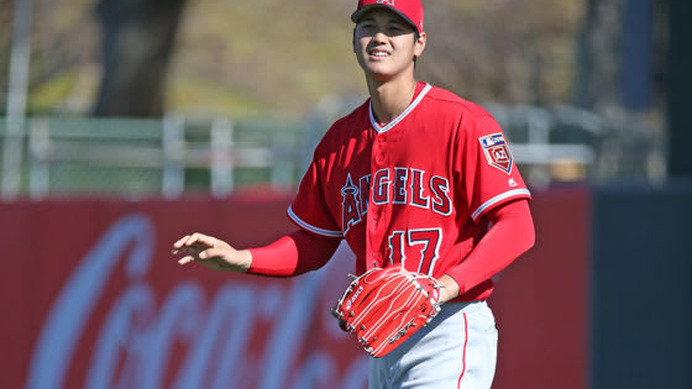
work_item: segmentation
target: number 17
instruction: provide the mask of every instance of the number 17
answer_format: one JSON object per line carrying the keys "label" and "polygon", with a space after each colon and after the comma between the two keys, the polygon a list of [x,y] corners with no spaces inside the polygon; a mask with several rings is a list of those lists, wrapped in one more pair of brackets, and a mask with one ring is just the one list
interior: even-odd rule
{"label": "number 17", "polygon": [[431,229],[413,229],[406,231],[395,231],[388,237],[389,251],[389,258],[392,264],[401,263],[404,267],[407,260],[406,255],[406,248],[418,245],[422,246],[420,250],[420,258],[418,258],[418,272],[432,276],[435,263],[439,256],[439,250],[442,238],[442,230],[439,228]]}

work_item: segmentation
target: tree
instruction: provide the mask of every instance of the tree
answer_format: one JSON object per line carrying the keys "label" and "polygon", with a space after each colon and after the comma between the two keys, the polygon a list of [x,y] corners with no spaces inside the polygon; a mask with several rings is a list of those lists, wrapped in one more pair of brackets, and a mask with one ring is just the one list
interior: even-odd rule
{"label": "tree", "polygon": [[587,12],[580,42],[580,73],[577,94],[577,100],[580,105],[590,109],[597,109],[602,112],[614,107],[619,107],[618,83],[620,71],[620,59],[621,51],[620,47],[622,26],[623,0],[588,0]]}
{"label": "tree", "polygon": [[419,75],[433,84],[447,88],[473,100],[546,105],[570,101],[573,95],[572,88],[576,72],[574,42],[578,29],[583,6],[580,2],[544,0],[502,0],[490,2],[479,0],[436,0],[426,10],[426,29],[429,38],[427,47],[418,68]]}
{"label": "tree", "polygon": [[97,102],[93,112],[94,116],[158,117],[163,114],[164,106],[165,81],[177,31],[186,0],[100,0],[97,9],[97,14],[103,27],[103,73]]}

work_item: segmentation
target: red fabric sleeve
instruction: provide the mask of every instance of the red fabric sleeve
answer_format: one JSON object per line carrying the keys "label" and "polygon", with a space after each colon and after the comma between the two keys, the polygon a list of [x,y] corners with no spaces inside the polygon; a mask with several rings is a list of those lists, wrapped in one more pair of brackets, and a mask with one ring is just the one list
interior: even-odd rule
{"label": "red fabric sleeve", "polygon": [[492,226],[488,232],[471,252],[464,261],[449,270],[447,274],[456,281],[460,288],[460,295],[494,276],[533,246],[535,242],[535,234],[533,222],[527,199],[520,199],[503,204],[488,211],[485,216],[491,221]]}
{"label": "red fabric sleeve", "polygon": [[462,177],[460,191],[465,201],[472,218],[476,222],[494,207],[506,202],[522,198],[530,199],[531,195],[525,184],[512,155],[509,145],[497,121],[488,114],[475,116],[467,115],[464,120],[462,135],[464,141],[460,143],[462,149],[457,152],[459,157],[455,160],[455,171]]}
{"label": "red fabric sleeve", "polygon": [[324,161],[320,156],[320,151],[327,140],[323,140],[314,152],[313,161],[309,166],[299,185],[297,193],[293,201],[288,210],[288,216],[294,223],[302,229],[307,230],[314,234],[320,235],[327,238],[342,238],[342,233],[341,228],[333,216],[331,212],[325,195],[324,184],[322,175],[325,169],[324,165]]}
{"label": "red fabric sleeve", "polygon": [[249,249],[252,255],[252,264],[246,273],[276,277],[289,277],[299,275],[319,268],[326,264],[339,246],[340,240],[324,238],[303,230],[299,230],[291,234],[287,235],[268,245],[263,247]]}

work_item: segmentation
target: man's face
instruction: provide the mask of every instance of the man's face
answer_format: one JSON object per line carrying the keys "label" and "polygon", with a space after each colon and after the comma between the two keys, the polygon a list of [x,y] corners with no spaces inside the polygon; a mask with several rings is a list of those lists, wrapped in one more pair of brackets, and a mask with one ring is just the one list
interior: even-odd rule
{"label": "man's face", "polygon": [[421,55],[425,46],[425,33],[422,33],[416,40],[414,28],[396,13],[379,7],[363,15],[356,25],[354,32],[354,51],[360,65],[369,76],[378,81],[385,81],[414,68],[413,58]]}

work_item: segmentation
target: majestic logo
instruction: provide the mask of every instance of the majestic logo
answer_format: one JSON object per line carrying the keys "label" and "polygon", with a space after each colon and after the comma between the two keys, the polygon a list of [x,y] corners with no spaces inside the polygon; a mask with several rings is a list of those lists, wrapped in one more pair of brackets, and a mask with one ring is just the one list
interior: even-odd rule
{"label": "majestic logo", "polygon": [[489,165],[499,169],[510,175],[513,163],[513,158],[509,146],[502,133],[496,133],[479,138],[479,141],[484,152]]}

